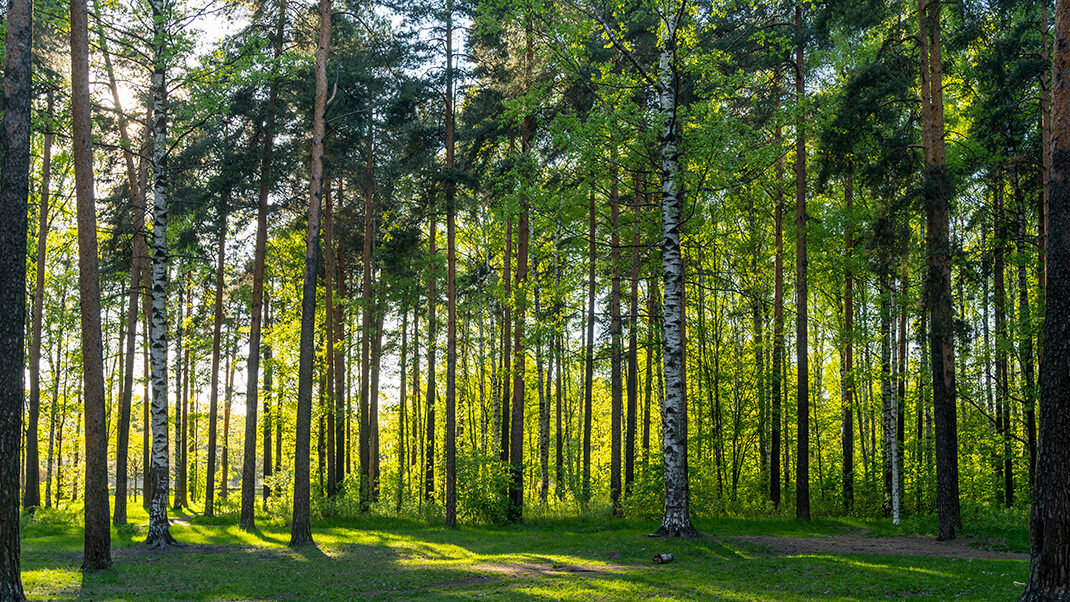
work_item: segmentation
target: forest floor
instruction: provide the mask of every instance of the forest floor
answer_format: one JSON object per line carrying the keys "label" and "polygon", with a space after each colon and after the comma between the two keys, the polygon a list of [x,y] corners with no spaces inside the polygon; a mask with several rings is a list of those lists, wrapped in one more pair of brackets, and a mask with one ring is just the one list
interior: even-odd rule
{"label": "forest floor", "polygon": [[[251,534],[240,531],[232,514],[210,519],[194,514],[173,515],[172,535],[185,545],[162,551],[141,546],[147,518],[139,505],[131,505],[131,526],[113,530],[113,568],[85,575],[80,571],[82,531],[77,521],[80,508],[43,512],[23,524],[23,581],[30,599],[145,600],[412,600],[416,599],[591,600],[677,599],[686,600],[1014,600],[1028,574],[1028,535],[1023,521],[977,520],[954,542],[942,543],[921,534],[930,529],[930,517],[920,517],[893,528],[887,521],[847,518],[798,522],[787,518],[715,519],[696,522],[704,537],[691,540],[647,538],[657,522],[603,518],[535,519],[520,526],[446,529],[417,520],[373,515],[353,519],[313,522],[316,545],[290,549],[288,526],[268,521]],[[670,564],[653,565],[653,555],[668,552],[676,557]]]}

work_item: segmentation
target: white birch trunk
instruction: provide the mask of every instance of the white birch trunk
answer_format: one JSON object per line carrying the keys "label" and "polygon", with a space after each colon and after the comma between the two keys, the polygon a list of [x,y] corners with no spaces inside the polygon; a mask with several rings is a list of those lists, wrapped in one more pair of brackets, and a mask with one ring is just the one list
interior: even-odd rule
{"label": "white birch trunk", "polygon": [[661,203],[662,229],[662,258],[664,297],[663,323],[665,396],[662,411],[664,480],[665,494],[663,523],[655,534],[661,536],[693,536],[698,534],[690,521],[687,445],[687,410],[685,368],[684,311],[684,268],[680,242],[680,217],[681,197],[678,180],[679,128],[676,121],[678,98],[674,56],[676,32],[675,16],[671,15],[664,20],[665,29],[660,56],[657,86],[662,131],[660,136],[662,188]]}
{"label": "white birch trunk", "polygon": [[153,0],[151,4],[154,24],[154,66],[152,78],[153,112],[152,128],[153,144],[152,155],[153,175],[153,229],[151,247],[151,287],[150,354],[152,396],[151,405],[151,426],[152,432],[151,473],[154,482],[152,498],[149,505],[149,526],[146,544],[152,547],[166,547],[177,542],[170,536],[167,515],[167,503],[169,488],[168,435],[168,406],[166,310],[167,276],[167,184],[166,179],[167,145],[167,100],[164,27],[168,9],[164,0]]}

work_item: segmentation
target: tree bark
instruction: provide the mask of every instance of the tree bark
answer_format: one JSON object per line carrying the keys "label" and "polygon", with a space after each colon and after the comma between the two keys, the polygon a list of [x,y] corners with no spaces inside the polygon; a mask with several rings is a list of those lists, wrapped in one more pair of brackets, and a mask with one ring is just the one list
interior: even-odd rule
{"label": "tree bark", "polygon": [[595,295],[595,210],[594,191],[589,196],[588,271],[588,301],[586,329],[586,346],[584,388],[583,421],[583,469],[581,499],[581,503],[585,505],[590,501],[591,493],[591,426],[593,410],[593,374],[594,346],[593,342],[595,317],[594,313]]}
{"label": "tree bark", "polygon": [[[36,276],[31,317],[31,340],[29,354],[29,367],[30,389],[26,431],[24,492],[21,506],[31,512],[40,504],[38,425],[40,409],[40,376],[41,344],[48,233],[50,222],[49,211],[52,143],[53,139],[52,124],[47,123],[43,143],[40,199],[38,217],[37,253],[35,263]],[[50,88],[47,92],[47,115],[52,116],[54,109],[54,92]],[[129,422],[128,399],[127,400],[127,423]],[[133,342],[133,335],[128,340]]]}
{"label": "tree bark", "polygon": [[[785,168],[783,156],[778,156],[775,169],[774,244],[774,267],[773,336],[771,356],[770,449],[770,498],[775,509],[779,507],[781,496],[781,410],[784,355],[783,274],[783,225],[784,193],[782,186]],[[776,148],[782,147],[782,128],[778,125],[775,130]],[[780,74],[779,69],[776,78],[779,86]]]}
{"label": "tree bark", "polygon": [[853,294],[854,282],[852,268],[854,239],[852,215],[853,207],[853,177],[849,174],[845,181],[845,207],[847,215],[847,225],[845,237],[845,258],[847,262],[844,277],[844,342],[843,369],[841,374],[842,404],[842,445],[843,462],[842,475],[844,508],[849,511],[852,507],[854,500],[854,430],[852,417],[855,387],[854,380],[854,306]]}
{"label": "tree bark", "polygon": [[316,294],[320,236],[320,212],[323,188],[323,164],[327,91],[327,62],[331,33],[331,0],[319,0],[320,31],[315,64],[316,83],[313,116],[313,140],[311,156],[310,201],[308,218],[302,303],[298,395],[295,431],[294,496],[290,547],[313,543],[310,518],[310,451]]}
{"label": "tree bark", "polygon": [[425,473],[424,493],[427,501],[433,501],[435,489],[434,471],[435,449],[436,361],[437,340],[435,311],[437,303],[435,267],[435,259],[437,254],[436,243],[436,216],[432,215],[430,220],[429,241],[428,285],[428,334],[427,357],[428,366],[427,379],[425,436],[426,440],[425,463],[424,467]]}
{"label": "tree bark", "polygon": [[1044,351],[1040,374],[1039,440],[1034,495],[1030,524],[1031,544],[1030,573],[1027,589],[1020,598],[1021,602],[1070,600],[1070,337],[1067,332],[1070,321],[1070,2],[1060,1],[1056,3],[1054,64],[1055,70],[1052,100],[1052,163],[1049,208],[1048,273],[1044,336]]}
{"label": "tree bark", "polygon": [[[88,78],[88,40],[86,2],[75,0],[71,5],[72,142],[75,168],[79,257],[79,280],[82,339],[83,390],[85,425],[85,473],[84,516],[85,528],[83,570],[106,569],[111,563],[107,460],[107,439],[102,347],[95,202],[93,196],[93,173],[90,101]],[[29,125],[29,56],[21,57],[20,50],[30,51],[29,33],[11,32],[10,28],[21,23],[19,2],[8,13],[8,51],[14,51],[16,56],[7,55],[5,74],[12,70],[17,74],[5,77],[5,100],[15,103],[5,105],[4,126],[8,144],[4,156],[5,192],[12,186],[12,202],[18,202],[23,215],[15,222],[23,237],[20,243],[25,248],[25,197],[28,183],[25,179],[28,155]],[[24,300],[16,304],[4,305],[16,309],[20,331],[24,320]],[[25,275],[5,281],[23,283]],[[19,296],[24,295],[24,285],[18,285]],[[17,352],[22,365],[22,347]],[[24,83],[17,81],[20,75],[27,79]],[[18,452],[10,455],[17,462]],[[21,124],[24,110],[26,122]],[[21,156],[25,147],[26,157]],[[19,136],[24,133],[25,142]]]}
{"label": "tree bark", "polygon": [[[0,322],[0,601],[25,601],[20,572],[20,526],[19,505],[20,439],[24,398],[26,246],[28,219],[32,90],[32,4],[30,0],[11,0],[7,7],[4,67],[2,163],[0,174],[0,280],[0,306],[6,314]],[[75,137],[82,159],[90,159],[87,20],[85,0],[71,0],[71,26],[72,81],[77,107]],[[87,559],[105,567],[110,561],[106,483],[105,479],[104,529],[94,523],[92,535],[104,535],[103,546],[96,546],[97,540],[86,539]],[[89,186],[77,188],[80,211],[83,193],[92,191],[92,165],[76,164],[77,183]]]}
{"label": "tree bark", "polygon": [[[210,379],[206,479],[204,514],[208,516],[214,516],[215,505],[217,441],[219,374],[221,359],[223,308],[223,294],[225,259],[226,227],[226,217],[221,213],[221,223],[217,235],[217,257],[215,290],[211,374]],[[224,368],[224,381],[226,381]]]}
{"label": "tree bark", "polygon": [[610,260],[611,280],[610,303],[611,375],[611,450],[610,473],[610,501],[613,514],[618,517],[624,512],[621,503],[622,484],[621,479],[622,450],[621,431],[623,415],[622,334],[621,317],[620,236],[619,197],[618,153],[613,141],[611,141],[611,162],[612,180],[610,194],[611,231]]}
{"label": "tree bark", "polygon": [[926,297],[931,324],[930,337],[936,440],[938,539],[946,540],[955,538],[955,530],[960,526],[955,388],[953,314],[950,276],[949,201],[952,194],[950,178],[946,171],[940,31],[940,0],[919,0],[919,47],[921,59],[921,87],[925,164],[924,183],[928,279]]}
{"label": "tree bark", "polygon": [[795,23],[798,39],[795,58],[797,114],[796,121],[795,175],[796,183],[796,303],[797,409],[796,496],[796,519],[810,520],[809,477],[809,405],[808,328],[807,244],[806,175],[806,149],[805,118],[802,108],[805,97],[804,37],[802,27],[802,6],[798,3],[795,8]]}
{"label": "tree bark", "polygon": [[673,15],[663,20],[665,40],[660,50],[657,89],[659,103],[660,131],[662,246],[662,263],[664,294],[663,345],[665,396],[662,406],[662,436],[664,492],[664,517],[656,535],[690,537],[698,534],[690,520],[689,501],[687,404],[684,287],[685,281],[684,264],[681,252],[681,216],[684,196],[679,171],[681,128],[678,118],[680,75],[677,71],[676,54],[677,17]]}
{"label": "tree bark", "polygon": [[455,208],[456,186],[454,180],[454,137],[453,26],[453,0],[447,0],[445,15],[446,86],[445,103],[445,132],[446,174],[445,192],[447,231],[447,356],[445,438],[445,466],[446,478],[445,523],[447,528],[455,528],[457,524],[456,459],[456,369],[457,355],[455,338],[457,334],[456,285],[456,229]]}
{"label": "tree bark", "polygon": [[153,103],[152,131],[153,139],[152,159],[153,175],[153,225],[151,267],[150,359],[152,395],[151,416],[152,438],[151,462],[152,495],[149,504],[149,526],[145,543],[151,547],[163,548],[176,543],[170,534],[167,516],[167,504],[169,490],[167,344],[167,293],[168,283],[167,264],[169,260],[167,242],[168,204],[167,159],[167,127],[168,109],[166,27],[167,11],[166,0],[151,0],[154,25],[152,89]]}

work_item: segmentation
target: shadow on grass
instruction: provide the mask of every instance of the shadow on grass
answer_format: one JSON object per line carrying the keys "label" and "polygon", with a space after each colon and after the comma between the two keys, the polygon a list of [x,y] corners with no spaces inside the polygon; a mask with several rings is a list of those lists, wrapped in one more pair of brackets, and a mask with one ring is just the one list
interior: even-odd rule
{"label": "shadow on grass", "polygon": [[[217,526],[197,524],[176,528],[176,536],[190,544],[166,553],[136,553],[133,548],[118,555],[113,569],[83,576],[77,569],[81,558],[55,555],[56,537],[32,537],[24,543],[24,580],[32,598],[113,600],[210,599],[468,599],[487,595],[508,599],[626,600],[650,597],[744,600],[763,599],[882,599],[907,597],[924,600],[1013,598],[1013,579],[1024,579],[1028,563],[1013,561],[985,561],[840,555],[769,557],[750,544],[713,538],[687,540],[647,538],[648,525],[614,523],[610,529],[589,530],[589,524],[554,520],[520,527],[450,530],[420,526],[416,521],[368,519],[358,521],[317,523],[314,532],[318,544],[289,549],[285,529],[258,529],[246,534],[233,525]],[[650,564],[653,553],[672,552],[677,561],[660,567]],[[734,535],[759,526],[748,524],[736,531],[715,535]],[[774,519],[771,529],[787,528]]]}

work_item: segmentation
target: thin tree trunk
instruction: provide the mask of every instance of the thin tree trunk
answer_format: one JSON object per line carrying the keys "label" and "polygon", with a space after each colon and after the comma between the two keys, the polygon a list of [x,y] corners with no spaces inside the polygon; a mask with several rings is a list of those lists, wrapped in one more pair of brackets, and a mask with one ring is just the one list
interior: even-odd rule
{"label": "thin tree trunk", "polygon": [[590,502],[591,492],[591,425],[593,410],[593,372],[594,350],[593,339],[594,335],[595,273],[595,204],[593,190],[589,196],[589,218],[588,251],[589,272],[588,279],[588,301],[586,329],[586,346],[584,388],[583,423],[583,474],[582,481],[581,502],[585,505]]}
{"label": "thin tree trunk", "polygon": [[[796,519],[810,520],[809,477],[809,387],[807,307],[808,303],[807,270],[808,265],[806,241],[807,224],[806,193],[806,148],[805,117],[800,107],[796,123],[795,175],[796,183],[796,345],[798,385],[796,390],[797,408],[796,498]],[[802,4],[797,4],[795,8],[795,24],[799,40],[796,50],[796,101],[801,106],[805,99],[804,45],[802,27]]]}
{"label": "thin tree trunk", "polygon": [[[776,187],[774,213],[774,304],[771,378],[770,439],[770,486],[769,495],[774,507],[778,509],[781,499],[781,476],[780,472],[781,442],[781,410],[784,355],[783,278],[783,223],[784,195],[782,184],[785,170],[783,156],[777,158],[775,181]],[[775,130],[776,147],[780,148],[782,144],[782,128],[778,125]],[[779,85],[780,75],[779,69],[775,77]]]}
{"label": "thin tree trunk", "polygon": [[323,164],[327,91],[327,62],[331,33],[331,0],[319,0],[320,31],[315,66],[316,86],[313,113],[313,140],[311,156],[310,199],[307,229],[303,288],[302,293],[300,349],[298,393],[295,430],[294,495],[290,547],[312,543],[310,516],[310,451],[316,293],[320,236],[320,212],[323,190]]}
{"label": "thin tree trunk", "polygon": [[[38,425],[40,409],[40,376],[41,344],[48,233],[50,223],[49,210],[52,142],[53,138],[52,127],[50,123],[45,131],[43,144],[40,199],[38,217],[37,253],[35,261],[36,276],[32,308],[29,371],[30,389],[26,430],[24,491],[22,502],[23,507],[31,512],[40,504]],[[47,91],[47,115],[52,115],[54,110],[53,89]],[[127,411],[127,425],[130,419]]]}
{"label": "thin tree trunk", "polygon": [[437,337],[435,312],[437,299],[435,288],[436,280],[435,272],[436,244],[436,216],[432,215],[430,220],[429,241],[428,285],[428,338],[427,355],[428,369],[427,378],[425,440],[426,447],[424,463],[425,476],[424,489],[425,498],[429,501],[434,500],[435,484],[434,476],[435,446],[436,364]]}
{"label": "thin tree trunk", "polygon": [[406,447],[406,418],[407,376],[408,324],[409,308],[407,304],[403,306],[401,327],[402,335],[400,354],[399,405],[398,433],[397,448],[398,460],[396,513],[400,514],[402,509],[404,495],[406,491],[405,485],[406,461],[405,451]]}
{"label": "thin tree trunk", "polygon": [[1016,235],[1019,324],[1019,360],[1022,368],[1024,405],[1029,488],[1031,491],[1035,480],[1036,442],[1036,413],[1035,406],[1036,394],[1033,349],[1033,333],[1034,327],[1028,293],[1027,250],[1025,241],[1026,219],[1025,195],[1018,185],[1017,166],[1015,166],[1013,189],[1016,195]]}
{"label": "thin tree trunk", "polygon": [[845,208],[847,215],[847,230],[845,236],[845,256],[847,263],[844,276],[844,343],[843,370],[841,376],[842,404],[842,446],[843,462],[842,475],[844,508],[848,511],[852,508],[854,500],[854,431],[852,417],[854,402],[854,322],[853,291],[854,283],[852,267],[853,259],[854,234],[852,226],[853,198],[853,178],[849,173],[845,181]]}
{"label": "thin tree trunk", "polygon": [[218,407],[219,378],[223,313],[223,293],[226,237],[225,218],[221,216],[222,223],[219,227],[217,238],[217,256],[215,292],[211,372],[209,390],[209,407],[204,514],[208,516],[214,516],[215,505]]}
{"label": "thin tree trunk", "polygon": [[[273,385],[273,363],[272,358],[273,350],[271,344],[266,344],[263,351],[264,359],[263,440],[263,487],[262,494],[266,510],[267,499],[273,494],[269,482],[274,473],[272,462],[272,431],[275,423],[281,423],[281,415],[273,415],[270,410],[271,406]],[[266,293],[263,298],[263,325],[270,331],[271,326],[270,299]]]}
{"label": "thin tree trunk", "polygon": [[453,0],[447,0],[445,14],[446,87],[445,104],[445,166],[447,171],[445,192],[447,231],[447,352],[445,442],[445,466],[446,478],[445,523],[447,528],[455,528],[457,523],[456,460],[456,367],[457,357],[455,337],[457,333],[456,296],[456,210],[455,203],[456,189],[452,173],[454,166],[454,140],[453,23]]}
{"label": "thin tree trunk", "polygon": [[610,195],[611,228],[610,263],[611,279],[610,304],[611,374],[611,450],[610,473],[610,501],[613,514],[619,517],[623,512],[621,505],[621,477],[622,449],[621,432],[623,408],[622,348],[621,304],[619,190],[617,163],[617,150],[614,142],[611,142],[612,181]]}
{"label": "thin tree trunk", "polygon": [[639,288],[640,246],[641,242],[640,233],[642,222],[641,206],[642,202],[642,179],[637,174],[634,180],[634,219],[632,237],[631,287],[629,297],[629,327],[627,389],[627,422],[625,440],[625,463],[624,488],[626,497],[631,494],[634,477],[637,425],[638,393],[638,332],[640,323],[639,314]]}

